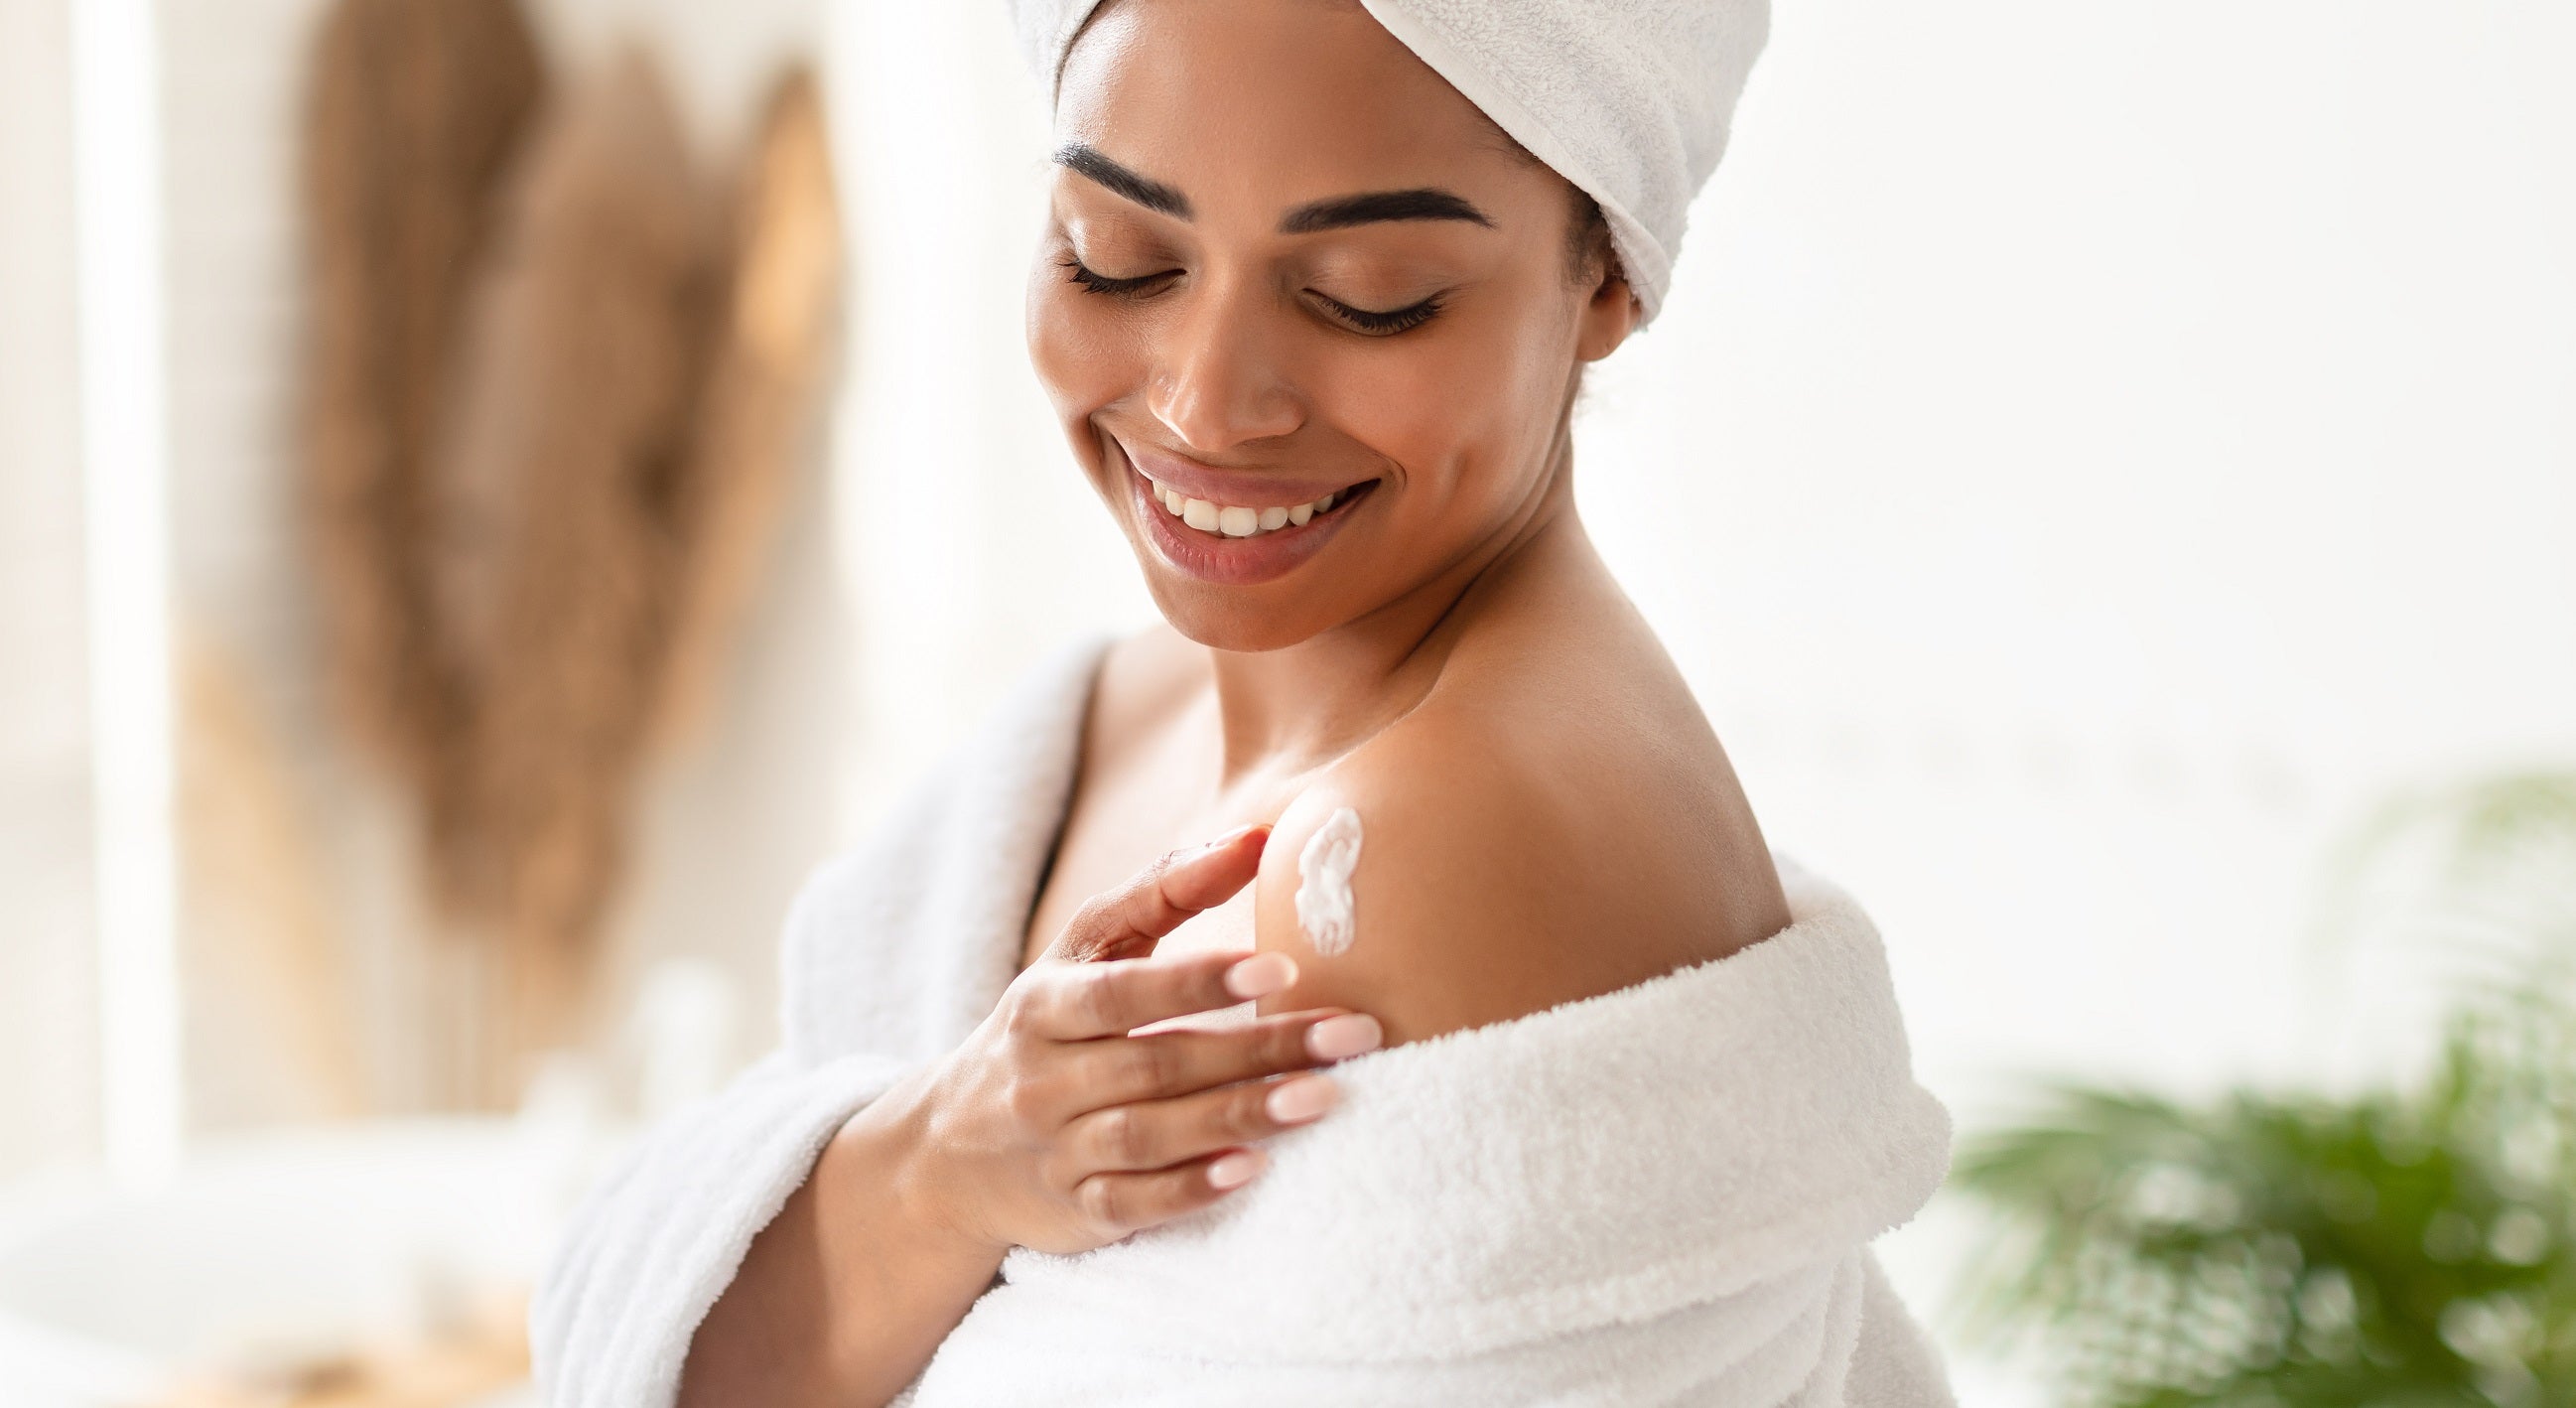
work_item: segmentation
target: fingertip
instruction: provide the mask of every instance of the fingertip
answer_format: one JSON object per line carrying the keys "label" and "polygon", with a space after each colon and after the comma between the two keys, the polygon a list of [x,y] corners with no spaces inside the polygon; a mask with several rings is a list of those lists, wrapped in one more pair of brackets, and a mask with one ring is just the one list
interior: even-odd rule
{"label": "fingertip", "polygon": [[1244,1148],[1230,1151],[1211,1162],[1207,1168],[1207,1177],[1211,1186],[1221,1189],[1232,1189],[1249,1181],[1267,1163],[1264,1155],[1258,1149]]}
{"label": "fingertip", "polygon": [[[1256,823],[1235,828],[1197,846],[1172,853],[1164,862],[1165,867],[1187,877],[1192,885],[1203,883],[1210,877],[1231,877],[1241,872],[1247,878],[1257,864],[1270,830],[1268,823]],[[1223,892],[1229,894],[1242,883],[1235,880]]]}
{"label": "fingertip", "polygon": [[1252,831],[1252,827],[1238,827],[1198,844],[1181,846],[1165,854],[1159,863],[1159,867],[1167,870],[1190,871],[1214,861],[1232,858],[1229,853]]}
{"label": "fingertip", "polygon": [[1258,822],[1235,827],[1206,844],[1205,851],[1210,853],[1221,852],[1243,845],[1249,839],[1252,843],[1252,848],[1257,850],[1265,845],[1271,829],[1271,823]]}
{"label": "fingertip", "polygon": [[1285,990],[1296,982],[1298,970],[1294,957],[1277,951],[1261,951],[1225,969],[1223,983],[1229,994],[1241,1000],[1252,1000]]}

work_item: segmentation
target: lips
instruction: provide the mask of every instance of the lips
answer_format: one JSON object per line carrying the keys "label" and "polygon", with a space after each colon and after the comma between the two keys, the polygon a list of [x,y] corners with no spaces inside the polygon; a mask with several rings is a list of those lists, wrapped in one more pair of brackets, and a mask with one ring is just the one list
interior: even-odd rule
{"label": "lips", "polygon": [[1373,479],[1312,489],[1313,481],[1218,473],[1143,451],[1140,457],[1157,472],[1151,474],[1129,457],[1128,447],[1112,438],[1133,504],[1156,551],[1172,567],[1214,585],[1249,585],[1283,576],[1319,551],[1381,482]]}
{"label": "lips", "polygon": [[1347,477],[1336,478],[1269,472],[1215,470],[1143,445],[1130,445],[1111,437],[1137,471],[1160,487],[1219,506],[1242,506],[1255,510],[1315,503],[1326,495],[1350,490],[1366,479]]}

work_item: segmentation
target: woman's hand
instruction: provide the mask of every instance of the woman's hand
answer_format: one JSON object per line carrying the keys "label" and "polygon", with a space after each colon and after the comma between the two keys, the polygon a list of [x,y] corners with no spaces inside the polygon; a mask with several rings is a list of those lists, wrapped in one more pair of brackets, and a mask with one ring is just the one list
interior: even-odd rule
{"label": "woman's hand", "polygon": [[1221,903],[1254,878],[1269,828],[1249,826],[1195,850],[1168,854],[1125,884],[1088,901],[1040,959],[1013,981],[984,1022],[930,1075],[917,1108],[923,1131],[907,1192],[922,1216],[987,1249],[1021,1245],[1061,1255],[1088,1250],[1212,1202],[1259,1171],[1267,1156],[1247,1143],[1320,1117],[1338,1097],[1330,1077],[1319,1073],[1268,1079],[1366,1051],[1382,1039],[1375,1019],[1334,1007],[1275,1014],[1240,1029],[1129,1034],[1135,1027],[1280,991],[1295,981],[1295,961],[1284,954],[1232,951],[1151,958],[1158,940],[1192,915]]}

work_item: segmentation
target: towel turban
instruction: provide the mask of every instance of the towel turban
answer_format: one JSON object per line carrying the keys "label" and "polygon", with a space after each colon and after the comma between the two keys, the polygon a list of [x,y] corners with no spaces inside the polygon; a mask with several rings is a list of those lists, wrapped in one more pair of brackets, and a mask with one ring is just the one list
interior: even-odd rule
{"label": "towel turban", "polygon": [[[1689,203],[1717,165],[1727,142],[1732,112],[1768,32],[1768,0],[1360,0],[1379,23],[1541,161],[1599,202],[1645,322],[1659,311],[1684,231]],[[1101,0],[1011,0],[1017,37],[1033,69],[1052,90],[1073,37]]]}

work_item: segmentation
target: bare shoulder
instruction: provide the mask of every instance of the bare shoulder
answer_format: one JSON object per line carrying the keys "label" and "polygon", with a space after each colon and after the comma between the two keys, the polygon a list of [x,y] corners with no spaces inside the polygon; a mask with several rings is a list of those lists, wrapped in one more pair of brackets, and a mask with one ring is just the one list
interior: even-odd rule
{"label": "bare shoulder", "polygon": [[[1769,854],[1721,752],[1693,706],[1687,720],[1647,707],[1593,727],[1572,726],[1580,702],[1502,684],[1439,695],[1322,773],[1285,810],[1275,825],[1256,888],[1258,946],[1288,951],[1299,960],[1299,983],[1262,1003],[1265,1012],[1338,1004],[1379,1017],[1390,1045],[1524,1015],[1729,954],[1786,926],[1786,908]],[[1337,883],[1346,884],[1351,907],[1348,933],[1309,932]],[[1301,886],[1312,887],[1303,923],[1297,899]]]}

